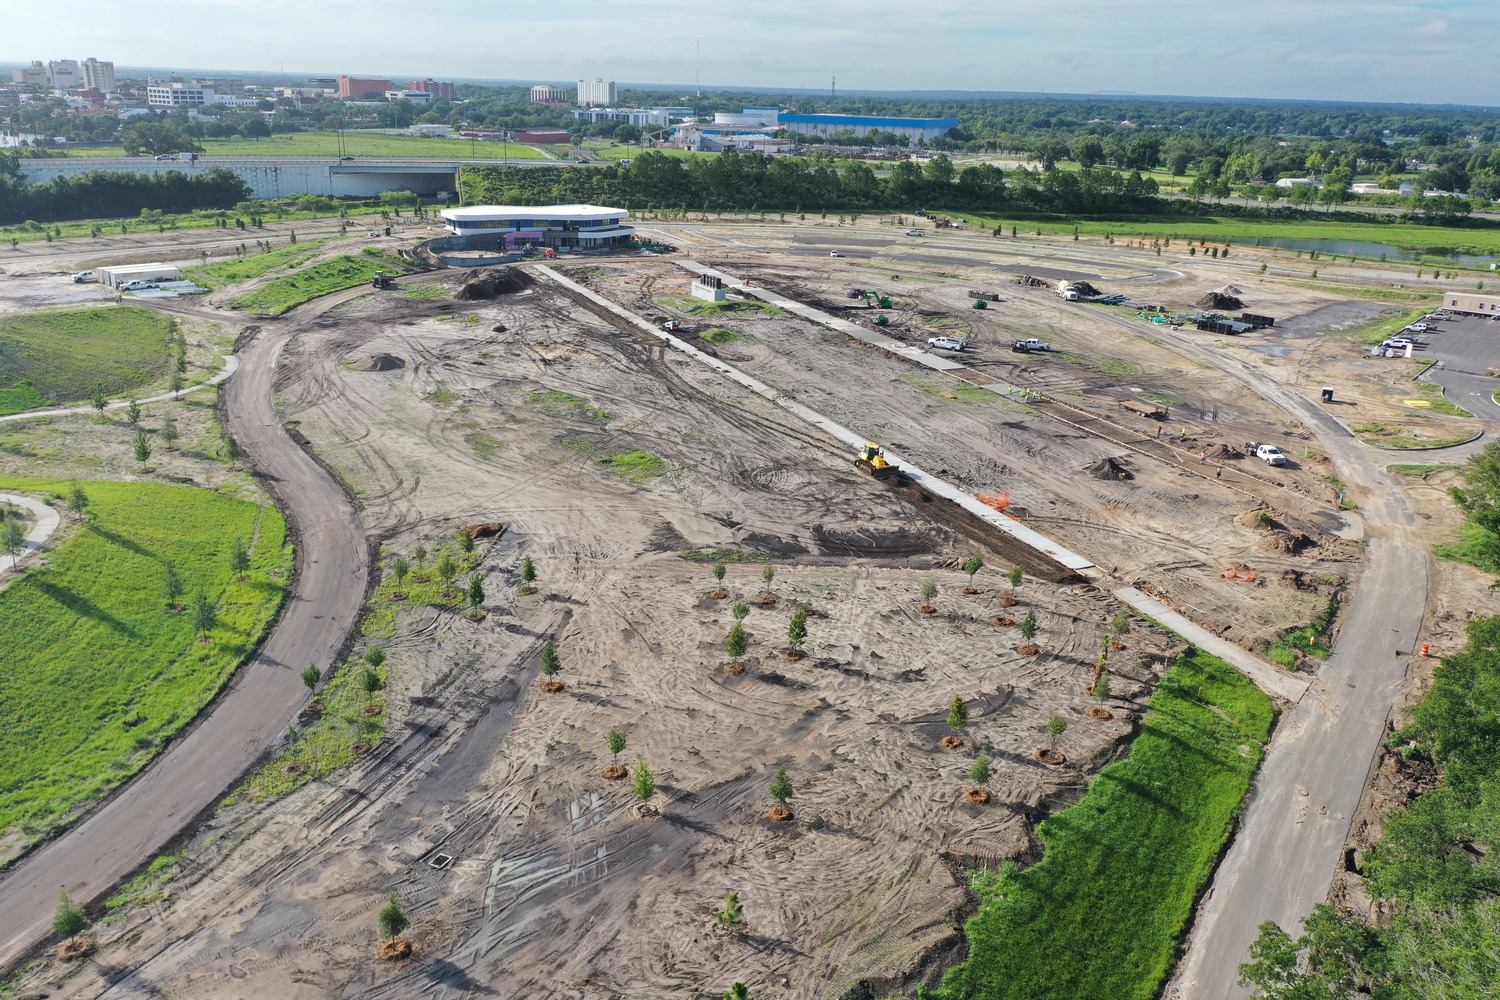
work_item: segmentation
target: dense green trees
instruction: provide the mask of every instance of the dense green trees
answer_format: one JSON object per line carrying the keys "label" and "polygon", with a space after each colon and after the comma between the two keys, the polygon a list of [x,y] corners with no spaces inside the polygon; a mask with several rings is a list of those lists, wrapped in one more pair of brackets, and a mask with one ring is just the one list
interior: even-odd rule
{"label": "dense green trees", "polygon": [[248,184],[229,170],[215,167],[189,177],[186,173],[174,170],[159,174],[143,174],[89,170],[69,177],[58,177],[43,183],[29,185],[0,171],[0,224],[9,225],[29,219],[46,221],[137,216],[144,208],[170,212],[230,208],[251,195]]}

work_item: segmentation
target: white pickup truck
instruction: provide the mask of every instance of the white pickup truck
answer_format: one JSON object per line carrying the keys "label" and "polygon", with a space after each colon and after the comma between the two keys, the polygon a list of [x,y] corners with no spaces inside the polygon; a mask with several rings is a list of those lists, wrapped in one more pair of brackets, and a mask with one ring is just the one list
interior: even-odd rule
{"label": "white pickup truck", "polygon": [[1021,340],[1015,342],[1013,349],[1022,352],[1045,352],[1050,350],[1050,343],[1033,338],[1029,339]]}
{"label": "white pickup truck", "polygon": [[1268,443],[1249,441],[1244,443],[1246,452],[1274,467],[1284,466],[1287,461],[1285,454],[1276,446]]}

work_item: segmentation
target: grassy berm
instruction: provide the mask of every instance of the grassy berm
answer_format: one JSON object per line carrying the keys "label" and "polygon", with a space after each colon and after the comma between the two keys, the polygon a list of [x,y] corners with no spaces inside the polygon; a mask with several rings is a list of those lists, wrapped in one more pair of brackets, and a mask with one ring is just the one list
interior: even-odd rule
{"label": "grassy berm", "polygon": [[0,315],[0,415],[54,403],[87,401],[97,382],[103,382],[106,394],[114,399],[166,379],[170,364],[171,321],[147,309],[132,306],[107,307]]}
{"label": "grassy berm", "polygon": [[[281,515],[273,508],[191,487],[82,481],[90,503],[86,522],[64,525],[68,535],[44,560],[0,592],[0,860],[66,822],[88,801],[141,769],[165,740],[193,718],[229,678],[266,629],[283,599],[292,556]],[[194,629],[193,598],[200,589],[215,603],[218,620],[207,643],[199,640]],[[43,495],[67,495],[69,483],[0,477],[0,489]],[[163,588],[165,562],[172,562],[184,585],[181,611],[170,610]],[[250,568],[242,579],[231,573],[230,556],[235,540],[250,549]]]}
{"label": "grassy berm", "polygon": [[1181,659],[1167,672],[1149,707],[1128,758],[1104,769],[1080,802],[1039,826],[1046,853],[1035,867],[1003,877],[975,876],[983,906],[968,926],[970,957],[946,976],[940,996],[948,1000],[1153,1000],[1170,970],[1195,899],[1221,853],[1261,755],[1274,715],[1268,698],[1224,662],[1201,652]]}
{"label": "grassy berm", "polygon": [[273,279],[234,300],[232,306],[257,316],[279,316],[298,305],[327,294],[367,283],[379,272],[390,274],[399,270],[387,262],[362,256],[344,255],[308,266],[299,271]]}

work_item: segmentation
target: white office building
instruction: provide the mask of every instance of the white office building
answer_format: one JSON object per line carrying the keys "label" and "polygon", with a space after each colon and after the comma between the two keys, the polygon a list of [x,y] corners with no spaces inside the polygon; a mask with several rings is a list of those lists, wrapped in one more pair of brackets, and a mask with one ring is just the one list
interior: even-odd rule
{"label": "white office building", "polygon": [[623,209],[574,204],[549,206],[476,206],[442,209],[440,213],[449,232],[463,239],[465,247],[511,249],[519,246],[534,245],[576,250],[602,249],[624,245],[635,236],[635,229],[622,224],[629,213]]}
{"label": "white office building", "polygon": [[565,102],[569,100],[570,94],[565,88],[544,84],[537,84],[530,89],[530,101],[538,103],[554,103]]}
{"label": "white office building", "polygon": [[386,100],[392,102],[403,100],[418,104],[429,104],[433,95],[425,91],[407,90],[390,90],[385,92]]}
{"label": "white office building", "polygon": [[578,81],[577,105],[584,107],[597,105],[611,107],[616,103],[617,97],[616,82],[597,79],[593,81]]}
{"label": "white office building", "polygon": [[48,71],[49,81],[55,89],[75,89],[82,86],[83,78],[81,69],[77,60],[65,59],[48,62]]}
{"label": "white office building", "polygon": [[84,86],[97,89],[107,93],[115,90],[117,86],[115,68],[112,61],[101,61],[91,57],[83,61],[82,68]]}

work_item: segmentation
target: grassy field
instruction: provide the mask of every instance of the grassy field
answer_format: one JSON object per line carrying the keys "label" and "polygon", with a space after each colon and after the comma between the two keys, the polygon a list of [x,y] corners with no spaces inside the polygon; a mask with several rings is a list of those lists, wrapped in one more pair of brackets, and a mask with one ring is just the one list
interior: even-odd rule
{"label": "grassy field", "polygon": [[663,459],[647,451],[639,450],[596,459],[597,463],[607,467],[622,478],[634,483],[642,483],[666,475],[668,471],[668,465]]}
{"label": "grassy field", "polygon": [[27,381],[21,381],[13,387],[0,390],[0,416],[11,414],[49,405],[49,401],[44,397]]}
{"label": "grassy field", "polygon": [[[36,397],[55,403],[75,402],[88,399],[97,381],[102,381],[107,395],[116,397],[140,390],[166,377],[170,366],[171,321],[147,309],[130,306],[0,314],[0,390],[0,414],[37,406]],[[31,383],[31,393],[19,388],[21,382]]]}
{"label": "grassy field", "polygon": [[391,273],[394,267],[387,262],[362,256],[344,255],[305,268],[297,272],[273,279],[234,300],[231,306],[257,316],[279,316],[296,306],[326,294],[368,283],[376,273]]}
{"label": "grassy field", "polygon": [[[1177,240],[1206,240],[1211,244],[1231,243],[1237,247],[1254,246],[1256,238],[1328,239],[1383,243],[1412,250],[1500,255],[1500,228],[1464,228],[1391,223],[1347,223],[1315,219],[1277,220],[1208,216],[1172,219],[1090,220],[1038,220],[957,212],[973,226],[988,229],[1003,224],[1007,239],[1013,225],[1022,239],[1040,229],[1044,233],[1071,233],[1076,225],[1081,234],[1093,236],[1113,235],[1116,240],[1167,237]],[[1296,251],[1284,250],[1289,256]]]}
{"label": "grassy field", "polygon": [[1170,969],[1194,901],[1218,859],[1262,753],[1273,717],[1270,701],[1231,667],[1202,652],[1179,660],[1167,673],[1151,702],[1128,758],[1104,769],[1080,802],[1040,825],[1046,855],[1032,869],[998,878],[981,874],[974,879],[983,904],[968,926],[969,958],[945,977],[941,997],[951,1000],[1152,1000]]}
{"label": "grassy field", "polygon": [[[477,141],[394,135],[353,130],[343,132],[343,149],[341,154],[338,133],[333,131],[288,133],[261,139],[206,139],[201,141],[204,157],[338,157],[342,155],[376,158],[421,158],[442,159],[474,157],[500,159],[503,151],[508,159],[545,159],[545,155],[533,147],[514,143],[505,144]],[[81,148],[70,150],[68,155],[88,157],[119,157],[124,155],[121,146]]]}
{"label": "grassy field", "polygon": [[663,148],[652,150],[635,146],[621,146],[613,147],[606,145],[600,146],[585,142],[585,147],[590,155],[596,158],[614,161],[637,158],[644,152],[657,152],[671,158],[683,159],[704,158],[712,158],[722,155],[716,152],[701,152],[672,148]]}
{"label": "grassy field", "polygon": [[[191,720],[226,682],[266,628],[281,603],[291,559],[283,520],[277,510],[201,489],[168,485],[83,481],[90,502],[90,517],[57,546],[46,564],[25,573],[0,594],[0,838],[22,832],[29,841],[62,824],[90,800],[141,769],[167,738]],[[180,603],[189,604],[200,589],[215,602],[219,621],[207,643],[196,641],[192,612],[172,613],[162,592],[164,562],[171,560],[186,588]],[[0,477],[0,489],[67,495],[68,482]],[[250,548],[251,567],[244,581],[232,578],[228,555],[236,539]]]}
{"label": "grassy field", "polygon": [[185,277],[211,289],[262,277],[274,271],[295,267],[316,256],[323,244],[332,242],[332,238],[299,243],[264,253],[259,253],[218,263],[185,269],[183,273]]}

